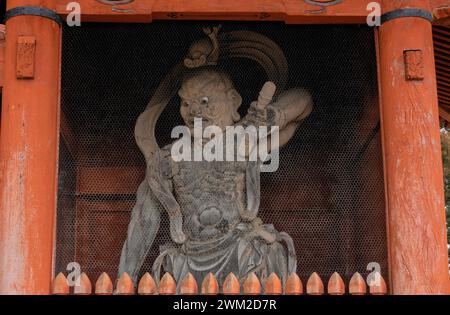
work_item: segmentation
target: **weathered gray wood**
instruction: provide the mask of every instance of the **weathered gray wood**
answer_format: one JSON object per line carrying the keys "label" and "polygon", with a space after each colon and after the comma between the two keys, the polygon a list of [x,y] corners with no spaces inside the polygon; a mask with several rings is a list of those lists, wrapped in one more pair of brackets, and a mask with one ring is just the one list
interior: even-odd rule
{"label": "weathered gray wood", "polygon": [[[178,284],[190,272],[199,282],[211,271],[222,284],[225,277],[232,271],[241,281],[251,272],[256,272],[262,281],[272,273],[276,273],[284,284],[289,274],[296,271],[296,259],[293,241],[286,233],[277,231],[272,225],[264,224],[258,216],[260,197],[260,161],[174,161],[171,156],[171,145],[159,149],[154,138],[154,130],[157,119],[167,103],[174,96],[177,88],[182,102],[180,113],[187,126],[192,129],[194,117],[202,118],[206,125],[215,125],[224,130],[228,126],[280,126],[281,147],[292,137],[298,125],[312,110],[311,96],[301,88],[287,91],[276,91],[276,85],[271,82],[265,84],[257,101],[252,103],[246,116],[241,119],[237,111],[243,100],[226,73],[208,69],[191,70],[179,87],[181,69],[179,64],[163,81],[144,112],[137,121],[135,131],[136,140],[146,159],[147,165],[146,179],[139,188],[120,262],[119,273],[127,272],[135,281],[147,253],[152,245],[160,224],[160,211],[168,211],[171,237],[174,243],[167,246],[153,264],[154,279],[159,282],[161,269],[171,273]],[[286,69],[276,69],[287,61],[279,47],[267,38],[251,32],[237,32],[221,34],[220,41],[216,40],[218,29],[206,32],[210,40],[202,40],[192,46],[184,64],[191,68],[213,64],[223,57],[219,52],[224,52],[227,57],[243,56],[259,62],[264,66],[268,76],[283,85],[286,79]],[[271,98],[279,92],[275,100]],[[246,153],[252,148],[245,148]]]}

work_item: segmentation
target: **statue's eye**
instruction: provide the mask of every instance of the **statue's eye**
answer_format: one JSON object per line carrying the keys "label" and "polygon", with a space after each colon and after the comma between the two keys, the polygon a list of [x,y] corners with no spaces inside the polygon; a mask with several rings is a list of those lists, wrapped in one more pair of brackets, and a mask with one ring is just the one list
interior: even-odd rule
{"label": "statue's eye", "polygon": [[189,106],[189,102],[185,101],[182,101],[181,105],[185,107],[188,107]]}
{"label": "statue's eye", "polygon": [[202,97],[201,102],[200,101],[201,105],[206,105],[204,106],[208,105],[209,99],[209,98],[205,96],[206,97]]}

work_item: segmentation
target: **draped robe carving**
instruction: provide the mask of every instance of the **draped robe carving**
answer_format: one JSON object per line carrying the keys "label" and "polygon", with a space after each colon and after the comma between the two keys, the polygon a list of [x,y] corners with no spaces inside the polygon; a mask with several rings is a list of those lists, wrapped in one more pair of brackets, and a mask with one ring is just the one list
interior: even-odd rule
{"label": "draped robe carving", "polygon": [[[221,126],[229,125],[254,126],[280,126],[280,146],[284,145],[293,135],[299,123],[308,116],[312,109],[312,100],[307,91],[300,89],[283,90],[287,75],[287,64],[281,49],[266,37],[252,32],[234,32],[218,35],[218,28],[204,31],[209,37],[192,45],[186,59],[169,73],[151,99],[147,108],[137,120],[135,131],[136,140],[146,159],[147,166],[146,177],[139,187],[120,261],[119,274],[126,272],[135,280],[158,231],[160,224],[160,215],[164,210],[168,213],[171,242],[161,248],[159,257],[154,261],[153,270],[155,280],[159,281],[161,269],[171,273],[179,285],[188,272],[192,273],[199,282],[209,271],[215,274],[220,284],[231,271],[241,280],[250,272],[255,272],[263,281],[274,271],[284,283],[289,274],[296,271],[296,257],[293,241],[287,233],[277,231],[271,224],[264,224],[258,216],[260,193],[260,171],[261,161],[174,161],[171,156],[171,144],[161,149],[157,146],[154,134],[154,126],[164,107],[178,90],[182,102],[180,111],[188,127],[196,114],[209,123]],[[262,89],[259,99],[251,104],[246,116],[241,120],[236,110],[241,104],[241,98],[227,74],[214,71],[214,66],[220,58],[244,57],[258,61],[266,71],[269,80],[273,80],[278,91],[273,102]],[[182,81],[183,73],[192,68],[198,69],[189,76]]]}

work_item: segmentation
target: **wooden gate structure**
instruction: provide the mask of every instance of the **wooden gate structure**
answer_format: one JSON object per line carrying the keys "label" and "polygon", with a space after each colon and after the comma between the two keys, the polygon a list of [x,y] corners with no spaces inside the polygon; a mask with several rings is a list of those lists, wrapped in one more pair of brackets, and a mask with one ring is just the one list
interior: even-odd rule
{"label": "wooden gate structure", "polygon": [[[440,83],[439,96],[444,104],[450,101],[450,76],[444,71],[436,76],[432,24],[449,25],[450,5],[449,0],[381,0],[382,24],[377,27],[381,125],[385,179],[389,266],[389,291],[394,294],[427,294],[450,293],[441,157],[437,79]],[[7,0],[6,37],[4,28],[0,28],[0,85],[2,89],[2,102],[0,152],[1,183],[0,190],[0,294],[49,294],[52,290],[54,256],[59,126],[63,122],[60,118],[61,24],[67,14],[67,0]],[[77,0],[81,7],[81,22],[125,22],[150,23],[154,20],[206,20],[283,21],[289,24],[365,24],[368,13],[367,4],[371,1],[357,0],[330,1],[276,0],[171,0],[135,0],[128,4],[111,6],[96,0]],[[41,8],[38,15],[22,8]],[[448,61],[450,43],[446,41],[447,53],[443,58]],[[441,115],[445,120],[450,115],[441,109]],[[321,8],[313,3],[328,5]]]}

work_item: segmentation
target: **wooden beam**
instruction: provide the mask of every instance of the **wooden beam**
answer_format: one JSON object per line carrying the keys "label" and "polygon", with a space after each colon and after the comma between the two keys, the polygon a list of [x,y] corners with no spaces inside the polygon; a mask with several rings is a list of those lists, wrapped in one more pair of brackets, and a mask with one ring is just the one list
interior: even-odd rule
{"label": "wooden beam", "polygon": [[438,98],[441,102],[441,100],[449,102],[447,101],[450,101],[450,97],[445,97],[444,95],[440,95],[438,90]]}
{"label": "wooden beam", "polygon": [[447,98],[448,99],[450,99],[450,91],[449,91],[446,89],[442,88],[438,86],[438,95],[439,97],[443,96]]}
{"label": "wooden beam", "polygon": [[[154,20],[228,20],[251,21],[283,21],[287,23],[308,24],[331,23],[365,23],[368,12],[366,9],[367,3],[359,0],[347,0],[336,5],[328,6],[321,11],[322,7],[311,5],[299,0],[236,0],[232,1],[214,0],[193,0],[189,1],[181,0],[140,0],[127,4],[114,6],[103,4],[95,0],[78,0],[81,6],[82,22],[131,22],[148,23]],[[55,0],[55,9],[60,15],[65,16],[69,13],[66,6],[71,0]]]}
{"label": "wooden beam", "polygon": [[433,34],[435,34],[437,33],[445,37],[449,37],[450,35],[450,28],[444,27],[445,26],[434,25],[433,28]]}
{"label": "wooden beam", "polygon": [[303,1],[295,0],[284,0],[286,14],[284,21],[289,24],[350,24],[354,23],[355,24],[366,23],[367,14],[371,13],[367,9],[368,1],[352,0],[347,0],[335,5],[323,7],[323,11],[319,13],[320,8],[322,7],[310,5]]}
{"label": "wooden beam", "polygon": [[[155,0],[142,0],[136,1],[123,5],[109,5],[103,4],[95,0],[77,0],[81,8],[81,22],[94,22],[139,23],[150,23],[152,20],[152,10]],[[72,0],[55,0],[55,9],[57,13],[64,17],[70,12],[67,8],[67,6]]]}
{"label": "wooden beam", "polygon": [[158,0],[154,2],[153,11],[153,16],[154,20],[176,19],[187,20],[229,20],[252,21],[259,20],[282,21],[285,13],[285,7],[282,0],[240,0],[232,1],[210,0],[196,0],[192,1],[178,0],[168,1]]}
{"label": "wooden beam", "polygon": [[430,0],[430,6],[432,10],[436,8],[448,6],[449,4],[448,0]]}

